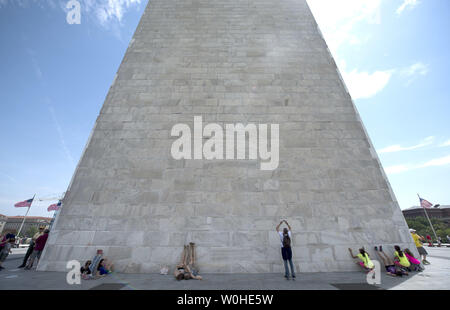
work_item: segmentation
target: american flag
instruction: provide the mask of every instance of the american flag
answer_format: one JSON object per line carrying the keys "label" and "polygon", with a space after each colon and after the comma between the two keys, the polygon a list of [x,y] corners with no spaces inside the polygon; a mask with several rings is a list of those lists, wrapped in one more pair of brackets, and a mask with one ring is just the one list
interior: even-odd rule
{"label": "american flag", "polygon": [[425,208],[430,209],[433,205],[433,204],[426,200],[419,197],[422,209],[423,208]]}
{"label": "american flag", "polygon": [[14,205],[16,207],[30,207],[34,199],[33,197],[32,199],[24,200],[26,201],[19,202]]}
{"label": "american flag", "polygon": [[58,201],[58,203],[50,205],[47,210],[50,212],[50,211],[54,211],[59,210],[59,209],[61,206],[61,201]]}

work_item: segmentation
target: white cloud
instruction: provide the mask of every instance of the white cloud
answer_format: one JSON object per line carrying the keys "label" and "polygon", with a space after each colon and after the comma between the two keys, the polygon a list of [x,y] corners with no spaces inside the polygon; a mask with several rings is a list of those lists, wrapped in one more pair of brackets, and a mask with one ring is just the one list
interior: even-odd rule
{"label": "white cloud", "polygon": [[386,174],[396,174],[409,171],[410,169],[411,171],[411,167],[409,167],[405,165],[398,165],[396,166],[391,166],[384,169]]}
{"label": "white cloud", "polygon": [[439,145],[441,147],[445,147],[450,146],[450,140],[447,141]]}
{"label": "white cloud", "polygon": [[408,67],[401,70],[400,74],[402,77],[407,79],[406,85],[410,85],[417,77],[427,75],[429,72],[429,65],[427,65],[421,62],[418,62]]}
{"label": "white cloud", "polygon": [[[341,45],[362,45],[366,43],[370,40],[370,34],[361,35],[354,33],[360,23],[373,24],[377,24],[381,23],[381,8],[382,0],[307,0],[317,22],[332,53],[339,63],[344,63],[338,56],[338,51]],[[353,99],[360,99],[372,97],[384,89],[389,82],[395,70],[378,70],[370,72],[356,69],[349,71],[345,70],[345,63],[340,67],[343,78]]]}
{"label": "white cloud", "polygon": [[431,160],[420,166],[420,168],[430,167],[441,166],[447,165],[450,164],[450,156],[445,156],[447,157],[443,157]]}
{"label": "white cloud", "polygon": [[104,26],[111,22],[121,22],[124,15],[128,9],[132,6],[141,4],[142,0],[84,0],[82,6],[83,10],[94,15],[100,24]]}
{"label": "white cloud", "polygon": [[403,13],[406,9],[408,9],[410,10],[416,7],[420,2],[421,1],[415,0],[404,0],[402,4],[396,11],[397,14],[399,15]]}
{"label": "white cloud", "polygon": [[432,144],[434,140],[434,137],[430,136],[432,137],[428,137],[418,144],[413,146],[408,147],[404,147],[400,145],[395,145],[389,146],[378,151],[379,154],[386,153],[391,153],[403,151],[413,150],[425,147]]}
{"label": "white cloud", "polygon": [[403,68],[404,69],[395,68],[388,70],[378,70],[374,72],[361,71],[357,69],[350,71],[347,70],[345,60],[340,60],[339,65],[340,71],[353,99],[364,99],[372,97],[383,90],[387,85],[394,74],[407,80],[406,85],[409,85],[420,76],[426,76],[429,72],[429,66],[421,62],[414,63],[413,65]]}
{"label": "white cloud", "polygon": [[363,44],[368,40],[367,36],[361,40],[354,32],[355,25],[361,22],[372,24],[377,24],[381,23],[381,6],[382,0],[307,0],[310,7],[331,51],[336,55],[339,47],[343,44]]}
{"label": "white cloud", "polygon": [[[121,25],[122,20],[127,11],[131,8],[140,5],[144,0],[77,0],[81,6],[81,17],[83,21],[86,17],[94,19],[101,25],[108,29],[111,27],[113,28]],[[9,5],[16,5],[27,9],[33,5],[37,5],[41,8],[46,9],[50,8],[54,9],[58,8],[67,13],[70,10],[66,8],[66,5],[69,0],[0,0],[0,8]]]}
{"label": "white cloud", "polygon": [[391,166],[390,166],[386,168],[385,169],[386,174],[392,175],[393,174],[397,174],[414,170],[433,167],[439,167],[443,166],[450,165],[450,155],[443,157],[434,159],[429,161],[422,164],[418,164],[414,165],[410,164]]}
{"label": "white cloud", "polygon": [[372,73],[366,72],[359,72],[358,70],[354,70],[350,72],[343,70],[342,75],[345,82],[353,99],[361,99],[368,98],[372,97],[384,89],[388,83],[394,71],[395,70],[380,71],[376,71]]}

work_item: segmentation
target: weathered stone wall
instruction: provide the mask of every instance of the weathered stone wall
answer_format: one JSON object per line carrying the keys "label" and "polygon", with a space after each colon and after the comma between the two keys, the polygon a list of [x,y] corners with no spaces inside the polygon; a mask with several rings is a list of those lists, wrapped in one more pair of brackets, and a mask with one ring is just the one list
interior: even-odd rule
{"label": "weathered stone wall", "polygon": [[[414,248],[404,219],[364,128],[305,0],[150,0],[105,101],[86,149],[76,171],[39,266],[39,270],[65,270],[67,260],[77,259],[83,262],[94,256],[96,248],[103,248],[107,256],[114,260],[118,270],[126,272],[156,272],[163,263],[173,266],[179,259],[184,244],[192,241],[197,244],[199,265],[202,272],[233,273],[282,272],[280,242],[274,227],[283,219],[287,219],[293,228],[293,250],[295,266],[301,272],[352,270],[356,268],[346,249],[365,246],[374,257],[373,246],[383,244],[388,251],[395,244]],[[192,124],[195,115],[202,115],[204,123],[280,123],[280,164],[276,171],[260,171],[258,161],[239,161],[173,160],[169,151],[175,138],[170,136],[171,127],[178,123]]]}

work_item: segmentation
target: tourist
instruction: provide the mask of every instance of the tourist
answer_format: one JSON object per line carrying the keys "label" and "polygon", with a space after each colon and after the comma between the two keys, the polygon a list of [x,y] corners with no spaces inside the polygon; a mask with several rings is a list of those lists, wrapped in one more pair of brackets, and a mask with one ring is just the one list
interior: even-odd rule
{"label": "tourist", "polygon": [[0,251],[2,250],[5,245],[9,242],[10,236],[12,234],[7,233],[9,234],[7,234],[3,236],[2,237],[0,243]]}
{"label": "tourist", "polygon": [[411,232],[412,237],[417,248],[419,255],[420,253],[422,263],[425,265],[427,265],[431,263],[427,261],[426,258],[428,254],[426,250],[424,249],[423,244],[421,241],[424,241],[424,238],[416,233],[416,230],[412,229],[410,229],[410,234]]}
{"label": "tourist", "polygon": [[0,270],[3,270],[4,268],[2,265],[3,263],[12,251],[11,250],[15,242],[15,236],[12,234],[7,234],[5,237],[5,242],[2,242],[2,248],[0,252]]}
{"label": "tourist", "polygon": [[199,273],[198,267],[196,263],[195,244],[196,243],[190,242],[189,245],[189,250],[190,260],[188,266],[192,273],[197,274]]}
{"label": "tourist", "polygon": [[430,235],[427,235],[426,237],[427,241],[428,239],[429,247],[433,247],[432,239]]}
{"label": "tourist", "polygon": [[369,254],[366,252],[364,248],[360,248],[359,250],[359,254],[356,256],[354,256],[351,248],[347,249],[349,250],[351,257],[355,259],[358,258],[359,258],[360,262],[356,263],[360,266],[367,272],[368,272],[372,271],[375,267],[373,263],[370,258]]}
{"label": "tourist", "polygon": [[44,226],[40,226],[38,232],[34,234],[34,235],[32,238],[27,251],[24,258],[22,264],[17,268],[22,268],[26,266],[27,263],[29,258],[33,252],[35,244],[35,242],[43,233],[45,228]]}
{"label": "tourist", "polygon": [[47,241],[49,233],[49,229],[45,229],[43,234],[36,239],[33,252],[30,257],[28,264],[28,265],[24,268],[28,270],[32,268],[35,259],[37,258],[38,262]]}
{"label": "tourist", "polygon": [[103,251],[102,249],[98,249],[96,254],[92,260],[92,261],[89,267],[90,273],[92,276],[95,275],[98,268],[99,263],[103,257]]}
{"label": "tourist", "polygon": [[396,245],[394,248],[395,248],[394,257],[395,257],[394,261],[395,265],[402,269],[406,271],[410,271],[410,268],[411,264],[408,259],[399,246]]}
{"label": "tourist", "polygon": [[423,271],[424,269],[424,268],[421,263],[417,258],[415,258],[413,253],[407,248],[405,248],[404,251],[403,251],[407,258],[411,264],[411,267],[412,271]]}
{"label": "tourist", "polygon": [[97,269],[97,276],[105,276],[111,273],[112,273],[112,265],[108,265],[106,259],[101,259],[99,262]]}
{"label": "tourist", "polygon": [[394,277],[399,276],[401,277],[404,273],[396,267],[395,264],[392,259],[387,256],[384,252],[383,252],[381,244],[379,247],[375,246],[375,251],[384,263],[387,274]]}
{"label": "tourist", "polygon": [[89,268],[89,266],[90,266],[92,262],[89,260],[88,260],[83,267],[80,268],[80,272],[82,277],[85,278],[87,278],[91,273],[91,272]]}
{"label": "tourist", "polygon": [[[288,263],[289,263],[291,271],[292,277],[294,280],[296,277],[295,272],[292,260],[291,235],[291,228],[287,221],[283,219],[276,228],[276,230],[279,235],[281,243],[281,251],[284,264],[285,272],[285,279],[289,279],[290,274],[289,272]],[[282,233],[281,231],[280,233],[280,227],[283,223],[284,222],[288,227],[289,228],[284,228]]]}
{"label": "tourist", "polygon": [[[174,275],[177,281],[184,279],[187,280],[191,279],[202,280],[202,277],[198,273],[198,269],[194,268],[195,260],[194,243],[190,243],[189,247],[185,244],[180,262],[176,267],[174,271]],[[187,263],[188,258],[189,254],[191,257],[190,263],[191,267]]]}

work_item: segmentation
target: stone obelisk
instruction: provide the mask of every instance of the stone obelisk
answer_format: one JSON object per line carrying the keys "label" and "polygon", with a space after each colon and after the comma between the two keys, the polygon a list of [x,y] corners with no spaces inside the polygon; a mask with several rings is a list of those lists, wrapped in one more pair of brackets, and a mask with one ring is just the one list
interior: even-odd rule
{"label": "stone obelisk", "polygon": [[[355,250],[363,246],[375,257],[373,246],[383,244],[388,252],[396,244],[415,249],[406,223],[377,156],[340,74],[305,0],[150,0],[118,70],[67,192],[38,269],[64,271],[68,261],[76,259],[83,263],[94,256],[100,247],[121,272],[138,273],[158,272],[162,264],[173,268],[179,260],[184,244],[195,242],[197,246],[198,264],[202,273],[269,273],[283,271],[279,237],[274,229],[283,218],[292,226],[293,261],[298,272],[347,271],[357,268],[348,252],[349,246]],[[227,124],[279,124],[279,166],[273,171],[260,170],[259,160],[238,160],[174,159],[170,150],[175,139],[170,130],[177,124],[188,124],[193,128],[194,116],[201,116],[204,123]]]}

